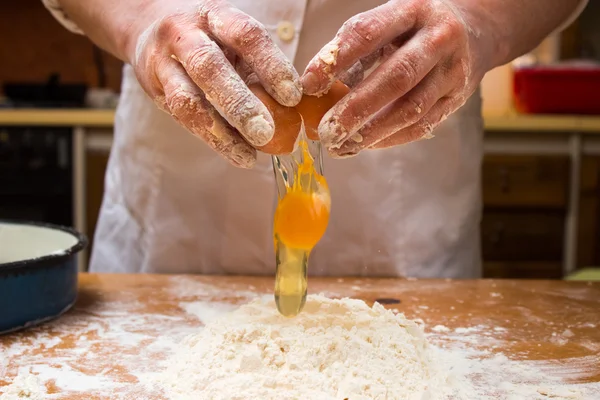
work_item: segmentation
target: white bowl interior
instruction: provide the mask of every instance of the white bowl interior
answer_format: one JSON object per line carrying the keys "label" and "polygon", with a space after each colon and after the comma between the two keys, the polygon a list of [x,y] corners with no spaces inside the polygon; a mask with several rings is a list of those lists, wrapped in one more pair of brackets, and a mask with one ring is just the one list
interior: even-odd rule
{"label": "white bowl interior", "polygon": [[78,242],[78,238],[67,232],[50,228],[32,225],[4,223],[0,223],[0,264],[20,261],[37,258],[48,255],[64,253]]}

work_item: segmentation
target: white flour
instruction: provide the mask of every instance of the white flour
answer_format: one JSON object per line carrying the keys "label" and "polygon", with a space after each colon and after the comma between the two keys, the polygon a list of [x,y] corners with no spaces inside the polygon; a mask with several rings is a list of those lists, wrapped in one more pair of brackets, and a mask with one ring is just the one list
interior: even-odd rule
{"label": "white flour", "polygon": [[436,361],[420,326],[399,314],[393,313],[377,303],[371,308],[361,300],[333,300],[320,296],[310,296],[303,312],[295,318],[289,319],[279,315],[272,299],[268,301],[257,300],[210,324],[199,334],[187,338],[163,377],[172,398],[181,400],[204,399],[248,399],[279,400],[304,398],[318,400],[359,399],[442,399],[448,397],[470,399],[474,393],[467,381],[453,377]]}
{"label": "white flour", "polygon": [[37,376],[27,372],[18,375],[11,384],[5,390],[4,394],[0,396],[0,400],[28,399],[35,400],[41,400],[45,398],[45,391],[39,381]]}
{"label": "white flour", "polygon": [[[147,299],[128,293],[119,294],[118,300],[104,296],[101,301],[75,308],[56,321],[0,339],[0,400],[32,399],[67,400],[157,400],[180,399],[168,395],[165,389],[175,390],[172,380],[176,375],[182,352],[190,348],[185,337],[202,335],[202,325],[258,297],[271,298],[248,285],[213,286],[191,279],[176,277],[168,279],[168,287],[161,290],[152,289],[150,302],[155,297],[161,311],[148,312]],[[425,329],[429,345],[423,345],[415,332],[401,332],[400,343],[409,338],[422,345],[406,355],[406,360],[433,360],[434,366],[430,376],[433,390],[450,389],[474,394],[468,399],[550,400],[565,399],[600,400],[600,384],[595,376],[600,359],[600,343],[589,340],[595,336],[582,337],[586,331],[596,329],[597,321],[582,320],[573,325],[565,325],[557,318],[531,315],[531,325],[538,324],[535,332],[546,332],[540,337],[532,338],[525,327],[515,330],[510,320],[500,321],[485,318],[469,319],[462,315],[449,315],[440,319],[437,309],[427,303],[428,296],[419,296],[423,289],[420,285],[418,290],[404,293],[402,300],[416,305],[405,307],[407,315],[436,323]],[[571,358],[556,360],[552,355],[532,354],[530,344],[525,352],[514,347],[522,341],[538,340],[542,344],[552,343],[555,337],[562,338],[554,346],[567,346]],[[411,364],[404,368],[408,377],[423,374],[425,364]],[[512,309],[515,313],[531,314],[527,308],[515,305]],[[360,281],[348,280],[348,285],[362,285]],[[580,384],[591,377],[595,383]],[[418,305],[429,305],[429,309],[421,309]],[[466,300],[455,299],[457,306]],[[539,330],[540,325],[548,326],[546,330]],[[228,300],[216,303],[215,298]],[[340,297],[335,292],[327,296]],[[445,376],[455,380],[443,381]],[[90,293],[92,298],[101,294]],[[409,321],[405,326],[415,326]],[[574,290],[570,295],[579,296]]]}

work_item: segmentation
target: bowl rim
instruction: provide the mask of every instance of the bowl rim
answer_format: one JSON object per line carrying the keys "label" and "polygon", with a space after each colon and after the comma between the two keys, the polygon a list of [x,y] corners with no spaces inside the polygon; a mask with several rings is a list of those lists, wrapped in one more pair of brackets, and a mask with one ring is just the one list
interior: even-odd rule
{"label": "bowl rim", "polygon": [[86,248],[89,242],[87,236],[73,228],[65,226],[43,222],[35,221],[12,220],[8,219],[0,219],[0,225],[5,224],[40,227],[64,232],[73,236],[78,240],[75,244],[59,253],[49,254],[37,257],[20,260],[2,264],[0,262],[0,273],[17,269],[22,270],[28,270],[56,264],[56,262],[65,261],[85,248]]}

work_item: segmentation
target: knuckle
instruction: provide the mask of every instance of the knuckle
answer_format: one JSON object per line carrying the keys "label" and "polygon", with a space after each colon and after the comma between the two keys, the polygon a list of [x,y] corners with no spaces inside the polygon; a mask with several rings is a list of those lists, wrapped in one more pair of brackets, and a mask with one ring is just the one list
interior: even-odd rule
{"label": "knuckle", "polygon": [[351,23],[349,28],[355,38],[362,42],[368,43],[373,40],[372,29],[373,29],[370,25],[365,23],[363,19],[357,19]]}
{"label": "knuckle", "polygon": [[465,25],[456,15],[450,18],[446,18],[438,29],[434,31],[432,45],[437,46],[444,46],[453,43],[455,46],[463,44],[468,40],[468,33]]}
{"label": "knuckle", "polygon": [[413,87],[417,84],[419,73],[419,67],[417,64],[417,60],[413,57],[407,56],[409,57],[403,57],[397,60],[394,67],[396,79],[389,80],[393,90],[401,91],[409,89]]}
{"label": "knuckle", "polygon": [[222,64],[222,57],[219,57],[222,53],[219,47],[214,42],[204,42],[196,47],[195,49],[190,52],[187,58],[183,63],[185,68],[197,77],[203,76],[202,71],[209,70],[214,70],[219,68],[220,64]]}
{"label": "knuckle", "polygon": [[465,24],[459,17],[455,16],[454,17],[446,19],[444,24],[445,30],[449,36],[455,38],[459,38],[466,37],[467,30]]}
{"label": "knuckle", "polygon": [[181,30],[181,19],[179,15],[170,15],[161,19],[157,24],[155,31],[155,33],[157,40],[162,42],[169,41],[177,36]]}
{"label": "knuckle", "polygon": [[166,103],[170,111],[181,119],[191,116],[204,110],[198,98],[183,90],[175,90],[167,95]]}
{"label": "knuckle", "polygon": [[338,34],[341,40],[347,40],[349,39],[358,43],[358,45],[371,46],[376,42],[378,42],[385,31],[388,27],[383,18],[380,18],[376,15],[371,14],[371,12],[367,11],[351,18],[343,24]]}
{"label": "knuckle", "polygon": [[248,16],[242,16],[235,19],[230,25],[228,31],[229,31],[233,42],[232,45],[238,48],[250,47],[264,41],[268,36],[268,32],[264,26],[254,19]]}
{"label": "knuckle", "polygon": [[452,15],[445,15],[435,23],[430,25],[428,35],[423,41],[423,45],[426,46],[428,50],[432,52],[451,45],[455,46],[464,43],[468,37],[467,27],[460,17],[450,12]]}
{"label": "knuckle", "polygon": [[385,27],[379,19],[371,18],[363,14],[359,14],[345,22],[342,27],[340,36],[343,40],[345,35],[349,35],[354,40],[363,45],[369,45],[380,36]]}
{"label": "knuckle", "polygon": [[427,36],[423,38],[419,46],[428,53],[426,54],[435,54],[441,49],[446,48],[447,44],[451,43],[452,39],[443,28],[438,27],[431,30]]}

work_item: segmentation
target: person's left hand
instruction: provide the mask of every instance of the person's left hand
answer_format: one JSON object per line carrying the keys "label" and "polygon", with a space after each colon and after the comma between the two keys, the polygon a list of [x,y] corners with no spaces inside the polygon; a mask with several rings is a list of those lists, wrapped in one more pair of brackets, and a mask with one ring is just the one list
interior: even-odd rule
{"label": "person's left hand", "polygon": [[352,91],[326,114],[319,125],[319,134],[322,142],[334,157],[348,157],[368,148],[386,148],[425,138],[431,138],[433,129],[452,113],[462,106],[477,87],[484,75],[492,66],[489,61],[494,48],[482,39],[490,40],[491,32],[481,36],[480,27],[474,27],[472,18],[453,4],[452,0],[391,0],[383,5],[355,16],[344,24],[333,39],[309,63],[302,78],[305,93],[315,95],[324,94],[336,79],[341,79],[353,87]]}

